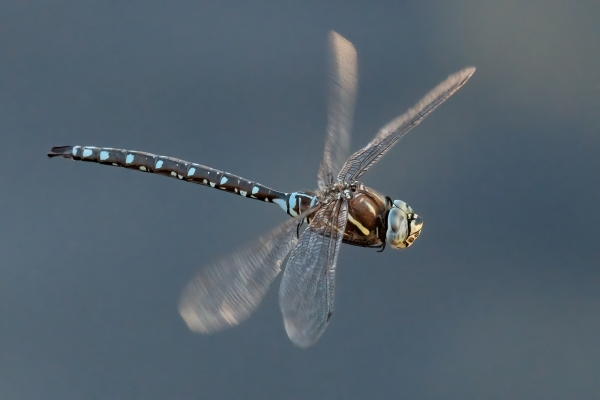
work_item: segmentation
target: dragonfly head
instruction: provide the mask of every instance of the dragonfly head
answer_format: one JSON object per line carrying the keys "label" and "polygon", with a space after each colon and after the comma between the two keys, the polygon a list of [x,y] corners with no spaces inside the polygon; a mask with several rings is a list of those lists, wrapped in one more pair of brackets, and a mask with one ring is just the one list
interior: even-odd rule
{"label": "dragonfly head", "polygon": [[394,248],[401,249],[407,248],[412,245],[421,232],[423,222],[419,216],[415,213],[410,206],[403,201],[399,200],[395,200],[388,214],[386,238],[388,243]]}

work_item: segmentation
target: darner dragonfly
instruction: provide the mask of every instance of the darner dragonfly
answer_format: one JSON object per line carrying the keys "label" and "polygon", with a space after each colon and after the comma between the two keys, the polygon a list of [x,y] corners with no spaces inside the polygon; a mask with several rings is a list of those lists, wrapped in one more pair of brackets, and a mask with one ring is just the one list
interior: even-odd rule
{"label": "darner dragonfly", "polygon": [[[405,202],[385,196],[359,182],[359,178],[386,153],[403,136],[466,83],[476,68],[467,68],[450,76],[431,91],[412,108],[383,127],[368,145],[347,158],[357,85],[356,52],[352,44],[334,32],[330,32],[328,126],[323,160],[318,172],[318,188],[312,192],[280,192],[258,183],[232,174],[178,159],[138,151],[88,146],[72,146],[54,147],[48,155],[121,167],[173,177],[177,179],[204,185],[265,202],[277,204],[293,218],[234,254],[206,266],[189,283],[183,291],[179,306],[179,312],[191,330],[202,333],[215,332],[242,322],[257,308],[272,282],[279,273],[284,259],[289,255],[280,286],[279,297],[285,328],[290,339],[299,347],[307,347],[315,343],[324,332],[333,312],[336,265],[341,243],[383,249],[387,244],[396,249],[408,248],[420,234],[423,222]],[[307,227],[300,232],[303,221]]]}

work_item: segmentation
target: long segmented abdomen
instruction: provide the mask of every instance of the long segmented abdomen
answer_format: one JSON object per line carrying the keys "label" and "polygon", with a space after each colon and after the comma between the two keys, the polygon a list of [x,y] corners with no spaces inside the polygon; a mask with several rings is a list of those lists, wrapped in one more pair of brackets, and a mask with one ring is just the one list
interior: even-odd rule
{"label": "long segmented abdomen", "polygon": [[232,174],[197,164],[174,158],[138,151],[110,148],[87,146],[64,146],[52,148],[48,156],[53,157],[59,156],[70,159],[97,163],[122,167],[171,177],[186,181],[204,185],[219,189],[246,197],[278,204],[284,210],[288,209],[290,194],[277,191],[263,185]]}

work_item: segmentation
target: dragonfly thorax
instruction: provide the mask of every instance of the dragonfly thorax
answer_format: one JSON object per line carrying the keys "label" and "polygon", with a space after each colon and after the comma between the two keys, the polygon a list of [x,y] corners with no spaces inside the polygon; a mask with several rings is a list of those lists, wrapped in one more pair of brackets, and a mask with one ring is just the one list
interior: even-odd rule
{"label": "dragonfly thorax", "polygon": [[358,186],[357,183],[349,183],[342,181],[337,181],[328,185],[322,189],[317,192],[317,198],[319,203],[326,204],[339,198],[344,197],[349,200],[353,198]]}

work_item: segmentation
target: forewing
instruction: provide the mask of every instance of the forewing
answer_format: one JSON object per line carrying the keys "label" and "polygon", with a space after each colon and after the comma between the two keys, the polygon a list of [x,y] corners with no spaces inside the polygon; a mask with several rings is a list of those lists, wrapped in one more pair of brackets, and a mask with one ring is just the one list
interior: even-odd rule
{"label": "forewing", "polygon": [[328,117],[327,134],[324,152],[323,160],[318,173],[318,188],[323,188],[338,174],[348,155],[350,147],[350,135],[356,98],[357,82],[357,57],[355,48],[350,42],[332,30],[329,35],[329,42],[328,67],[329,71],[328,94]]}
{"label": "forewing", "polygon": [[410,109],[404,114],[390,122],[381,129],[372,141],[364,148],[353,154],[346,162],[337,178],[349,182],[357,179],[382,157],[398,140],[418,124],[437,107],[441,104],[465,84],[475,71],[475,67],[469,67],[458,72],[450,76],[431,91],[417,103],[414,107]]}
{"label": "forewing", "polygon": [[302,234],[299,241],[293,249],[283,274],[279,293],[281,310],[283,315],[285,328],[290,340],[300,347],[308,347],[315,343],[323,333],[333,312],[336,264],[347,220],[347,200],[342,198],[321,208],[314,217],[310,225]]}
{"label": "forewing", "polygon": [[238,324],[248,318],[259,305],[272,282],[279,273],[282,262],[297,242],[297,224],[301,220],[297,218],[288,221],[260,238],[249,246],[243,248],[228,256],[207,265],[187,284],[182,293],[178,309],[183,319],[191,330],[200,333],[212,333]]}

